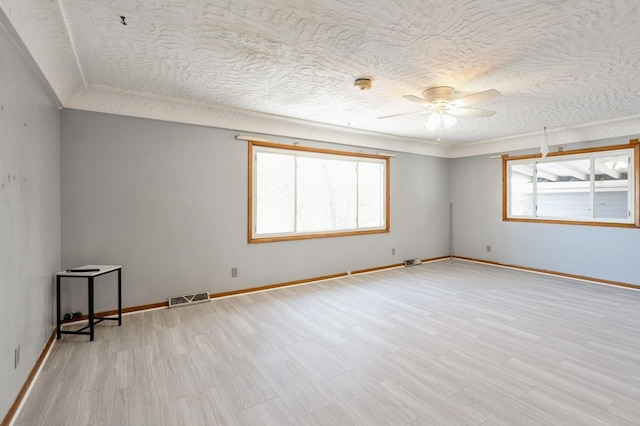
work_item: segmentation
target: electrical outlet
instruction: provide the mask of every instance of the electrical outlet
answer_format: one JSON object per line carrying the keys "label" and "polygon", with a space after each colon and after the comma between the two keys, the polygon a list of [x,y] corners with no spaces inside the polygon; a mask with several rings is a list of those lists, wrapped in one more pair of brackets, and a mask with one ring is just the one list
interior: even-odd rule
{"label": "electrical outlet", "polygon": [[19,345],[15,348],[14,355],[14,369],[17,368],[20,362],[20,345]]}
{"label": "electrical outlet", "polygon": [[233,277],[237,277],[238,275],[238,268],[236,267],[232,267],[231,270],[231,276]]}
{"label": "electrical outlet", "polygon": [[391,252],[392,250],[392,255],[395,255],[396,254],[396,250],[397,249],[393,248],[392,248]]}
{"label": "electrical outlet", "polygon": [[486,250],[487,252],[491,252],[491,245],[486,245]]}

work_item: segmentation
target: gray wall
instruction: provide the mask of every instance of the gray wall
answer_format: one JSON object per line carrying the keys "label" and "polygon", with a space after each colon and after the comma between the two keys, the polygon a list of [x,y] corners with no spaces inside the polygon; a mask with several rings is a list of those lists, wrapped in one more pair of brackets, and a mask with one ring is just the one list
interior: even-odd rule
{"label": "gray wall", "polygon": [[[398,263],[407,258],[449,255],[449,159],[399,153],[391,161],[391,232],[387,234],[256,244],[247,244],[247,142],[235,140],[237,132],[225,130],[66,109],[61,118],[62,248],[62,267],[70,267],[93,263],[123,264],[123,306],[134,306],[165,301],[167,297],[197,291],[224,292]],[[105,276],[97,292],[96,310],[114,309],[115,293],[114,277]],[[84,287],[78,286],[71,297],[63,298],[63,307],[69,311],[86,309]],[[360,149],[305,141],[303,145],[356,151]],[[239,277],[231,278],[231,267],[239,267]],[[294,141],[280,138],[281,142],[290,143]]]}
{"label": "gray wall", "polygon": [[[573,274],[640,285],[640,263],[636,260],[640,249],[640,229],[534,223],[502,222],[502,162],[498,159],[490,159],[488,155],[481,156],[453,159],[451,165],[451,198],[453,206],[453,251],[454,255],[498,262],[505,264],[537,268],[558,272]],[[564,150],[595,146],[624,144],[636,136],[568,145]],[[531,152],[508,153],[513,156]],[[486,251],[486,245],[491,245],[491,252]]]}
{"label": "gray wall", "polygon": [[[6,21],[0,10],[0,100],[0,351],[0,419],[9,410],[52,332],[53,276],[59,269],[60,247],[59,110],[49,97],[47,91],[13,42],[4,27]],[[20,344],[21,362],[14,370],[14,349]]]}

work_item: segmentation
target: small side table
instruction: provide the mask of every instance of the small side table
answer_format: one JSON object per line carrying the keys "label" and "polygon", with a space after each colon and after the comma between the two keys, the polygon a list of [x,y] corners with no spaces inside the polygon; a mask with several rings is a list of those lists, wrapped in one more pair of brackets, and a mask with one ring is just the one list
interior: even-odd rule
{"label": "small side table", "polygon": [[[121,285],[121,271],[122,267],[119,265],[85,265],[85,266],[60,272],[56,274],[57,321],[56,335],[59,340],[62,334],[81,334],[90,336],[90,341],[94,341],[94,326],[102,321],[109,320],[118,321],[118,326],[121,326],[122,320]],[[73,331],[61,330],[61,303],[60,298],[61,292],[61,288],[60,284],[63,277],[68,278],[86,278],[88,285],[88,325],[79,330]],[[118,278],[118,312],[117,317],[95,317],[94,312],[94,278],[103,275],[117,271]]]}

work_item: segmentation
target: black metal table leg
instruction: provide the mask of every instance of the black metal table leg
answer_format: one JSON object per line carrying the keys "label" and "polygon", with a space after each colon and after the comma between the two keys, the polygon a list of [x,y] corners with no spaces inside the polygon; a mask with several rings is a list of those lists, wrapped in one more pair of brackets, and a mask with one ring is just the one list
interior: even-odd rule
{"label": "black metal table leg", "polygon": [[56,335],[56,339],[60,339],[61,337],[61,314],[60,287],[60,283],[61,277],[57,275],[56,280]]}
{"label": "black metal table leg", "polygon": [[121,269],[118,269],[117,274],[118,272],[118,326],[121,326],[122,320],[122,312],[121,291]]}
{"label": "black metal table leg", "polygon": [[90,342],[94,340],[94,278],[89,276],[88,283],[88,293],[89,315]]}

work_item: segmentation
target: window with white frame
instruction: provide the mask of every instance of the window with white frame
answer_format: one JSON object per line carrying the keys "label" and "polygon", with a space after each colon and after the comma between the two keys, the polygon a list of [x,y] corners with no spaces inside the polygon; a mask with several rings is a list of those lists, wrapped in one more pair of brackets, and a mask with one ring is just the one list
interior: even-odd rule
{"label": "window with white frame", "polygon": [[389,156],[346,152],[252,141],[249,145],[249,181],[250,185],[249,210],[249,242],[265,242],[385,232],[389,232]]}
{"label": "window with white frame", "polygon": [[638,196],[638,145],[637,140],[628,145],[554,153],[545,158],[539,156],[503,157],[503,220],[546,222],[614,226],[639,227]]}

